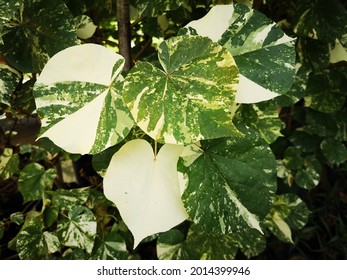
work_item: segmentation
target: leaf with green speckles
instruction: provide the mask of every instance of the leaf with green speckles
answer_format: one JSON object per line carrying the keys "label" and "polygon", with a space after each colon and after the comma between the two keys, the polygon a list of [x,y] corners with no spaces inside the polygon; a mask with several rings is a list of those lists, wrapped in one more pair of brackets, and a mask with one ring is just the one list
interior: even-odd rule
{"label": "leaf with green speckles", "polygon": [[78,188],[69,190],[61,189],[56,190],[53,194],[52,199],[52,205],[60,208],[64,210],[70,210],[75,207],[75,206],[84,204],[88,199],[90,195],[90,189],[89,187],[86,187],[82,188]]}
{"label": "leaf with green speckles", "polygon": [[93,35],[96,30],[97,26],[95,25],[94,24],[91,18],[85,15],[82,15],[75,18],[76,24],[76,33],[79,38],[84,39],[88,39],[93,36]]}
{"label": "leaf with green speckles", "polygon": [[6,65],[1,63],[1,60],[0,62],[0,103],[7,104],[5,105],[11,106],[13,93],[15,89],[19,83],[20,78],[20,74],[12,68]]}
{"label": "leaf with green speckles", "polygon": [[[22,72],[39,72],[43,67],[49,58],[51,56],[65,48],[76,44],[77,41],[74,18],[62,0],[24,0],[15,2],[12,6],[5,5],[8,10],[5,15],[7,19],[2,26],[2,39],[4,44],[0,46],[0,50],[4,55],[10,64]],[[0,6],[3,7],[3,2]],[[18,6],[17,2],[20,2]]]}
{"label": "leaf with green speckles", "polygon": [[177,229],[173,229],[158,236],[157,249],[158,258],[162,260],[191,260],[195,259],[202,260],[229,260],[234,259],[239,249],[248,257],[254,256],[262,252],[265,248],[266,243],[265,238],[260,232],[254,229],[242,234],[215,234],[208,232],[201,231],[197,226],[192,225],[189,230],[186,238],[183,233]]}
{"label": "leaf with green speckles", "polygon": [[96,260],[123,260],[128,258],[129,254],[126,247],[126,244],[122,236],[116,233],[111,232],[111,233],[106,234],[103,238],[98,237],[96,238],[94,247],[91,255],[91,259]]}
{"label": "leaf with green speckles", "polygon": [[347,149],[345,144],[337,140],[329,138],[326,138],[321,142],[320,147],[321,150],[323,155],[324,155],[328,162],[331,166],[342,164],[343,162],[347,161]]}
{"label": "leaf with green speckles", "polygon": [[163,14],[163,12],[168,11],[175,10],[182,6],[183,5],[185,5],[189,2],[186,0],[158,0],[154,1],[140,0],[135,0],[133,4],[139,11],[142,17],[143,16],[148,16],[152,17],[157,16]]}
{"label": "leaf with green speckles", "polygon": [[62,245],[68,246],[74,248],[78,248],[86,250],[86,252],[91,253],[94,245],[94,240],[96,236],[96,231],[97,225],[95,216],[91,210],[83,206],[76,206],[68,212],[68,217],[59,220],[57,228],[57,234]]}
{"label": "leaf with green speckles", "polygon": [[277,186],[276,177],[276,161],[271,151],[261,137],[253,130],[244,128],[240,129],[244,133],[244,137],[224,138],[202,141],[200,155],[184,170],[179,170],[184,173],[182,182],[185,189],[182,199],[189,216],[202,230],[218,234],[237,233],[245,232],[253,228],[262,233],[259,223],[267,214],[270,209],[273,196]]}
{"label": "leaf with green speckles", "polygon": [[292,230],[298,230],[305,226],[308,220],[309,213],[310,213],[305,203],[298,197],[294,194],[285,194],[281,195],[276,195],[273,202],[273,206],[264,223],[274,235],[284,242],[293,242],[292,237]]}
{"label": "leaf with green speckles", "polygon": [[328,69],[318,72],[317,71],[310,74],[305,95],[305,105],[314,109],[315,110],[326,113],[330,113],[339,111],[344,105],[346,100],[347,94],[345,89],[347,88],[347,67],[341,67],[337,69]]}
{"label": "leaf with green speckles", "polygon": [[127,76],[124,82],[123,97],[133,116],[138,126],[154,139],[163,143],[182,144],[195,142],[199,140],[212,138],[225,137],[240,134],[232,123],[235,104],[234,98],[238,82],[238,70],[232,57],[229,52],[207,38],[196,36],[178,36],[162,42],[159,47],[159,60],[163,69],[159,69],[147,62],[138,63]]}
{"label": "leaf with green speckles", "polygon": [[45,170],[44,167],[37,163],[31,163],[26,165],[20,173],[18,184],[19,190],[24,198],[24,202],[43,199],[46,191],[51,190],[53,185],[53,181],[57,175],[55,169],[51,169]]}
{"label": "leaf with green speckles", "polygon": [[37,224],[32,224],[24,229],[18,234],[16,248],[18,252],[20,259],[29,260],[39,260],[50,259],[50,255],[60,250],[60,242],[57,236],[52,233],[46,231],[42,232],[41,226]]}
{"label": "leaf with green speckles", "polygon": [[273,22],[261,13],[246,6],[241,4],[236,4],[232,5],[220,5],[214,6],[206,16],[199,20],[189,23],[187,27],[194,28],[199,35],[206,36],[217,42],[230,51],[235,60],[240,72],[240,82],[236,97],[237,103],[253,103],[270,99],[280,94],[286,93],[290,88],[294,81],[295,73],[295,39],[289,37]]}
{"label": "leaf with green speckles", "polygon": [[122,78],[120,74],[124,64],[124,58],[102,46],[93,44],[83,44],[85,45],[71,47],[60,52],[51,58],[43,70],[34,87],[34,94],[37,110],[42,123],[40,138],[47,137],[58,146],[71,153],[90,154],[98,153],[122,141],[130,131],[133,125],[133,120],[119,93],[118,84]]}
{"label": "leaf with green speckles", "polygon": [[12,149],[10,148],[5,148],[2,155],[0,155],[0,177],[3,181],[11,177],[12,175],[18,171],[19,163],[19,159],[18,154],[14,154]]}

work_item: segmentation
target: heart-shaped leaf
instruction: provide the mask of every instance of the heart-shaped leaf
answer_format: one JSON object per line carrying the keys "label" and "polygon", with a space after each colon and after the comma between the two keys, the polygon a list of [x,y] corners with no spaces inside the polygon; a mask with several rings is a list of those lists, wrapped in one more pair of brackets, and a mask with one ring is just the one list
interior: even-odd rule
{"label": "heart-shaped leaf", "polygon": [[236,96],[236,102],[241,103],[255,103],[273,98],[288,91],[294,81],[295,71],[295,54],[294,39],[289,37],[274,23],[263,14],[244,5],[240,4],[226,5],[214,6],[206,16],[196,21],[190,23],[185,27],[195,29],[197,34],[208,37],[214,41],[219,43],[230,51],[235,60],[240,72],[240,82]]}
{"label": "heart-shaped leaf", "polygon": [[124,58],[102,46],[92,44],[71,47],[60,52],[49,60],[35,84],[34,93],[37,110],[42,122],[40,137],[48,137],[58,146],[71,153],[97,153],[121,141],[126,137],[133,125],[133,121],[128,110],[125,106],[121,97],[116,89],[117,79],[121,79],[120,73],[124,64]]}
{"label": "heart-shaped leaf", "polygon": [[202,230],[219,234],[238,233],[246,232],[253,228],[262,233],[259,223],[267,214],[270,209],[273,196],[277,186],[276,177],[276,161],[271,151],[261,137],[254,130],[239,127],[245,135],[243,137],[225,138],[202,141],[200,155],[184,172],[185,177],[182,181],[186,188],[182,197],[186,209],[190,217]]}
{"label": "heart-shaped leaf", "polygon": [[[178,144],[193,143],[202,139],[223,137],[235,135],[238,131],[231,122],[235,106],[234,97],[238,82],[238,70],[232,57],[229,52],[207,38],[196,36],[177,36],[161,43],[159,47],[159,60],[163,69],[159,69],[147,62],[138,63],[127,76],[124,82],[124,100],[131,112],[138,126],[154,139],[164,143]],[[145,81],[142,77],[147,77]]]}
{"label": "heart-shaped leaf", "polygon": [[146,237],[153,234],[166,231],[184,221],[187,217],[181,198],[180,188],[178,180],[177,163],[179,156],[183,149],[183,146],[168,144],[164,145],[155,157],[151,146],[147,141],[140,139],[127,142],[112,158],[104,178],[104,192],[106,197],[116,204],[124,221],[134,236],[134,248]]}

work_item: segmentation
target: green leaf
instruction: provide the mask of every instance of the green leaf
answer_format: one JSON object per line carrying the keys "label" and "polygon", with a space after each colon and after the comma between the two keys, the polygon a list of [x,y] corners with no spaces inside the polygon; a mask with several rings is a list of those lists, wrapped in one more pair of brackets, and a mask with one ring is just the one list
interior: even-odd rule
{"label": "green leaf", "polygon": [[322,168],[320,163],[316,158],[315,156],[309,156],[304,159],[304,164],[302,168],[298,170],[295,176],[295,180],[298,185],[303,188],[306,189],[310,190],[317,186],[320,181],[320,177],[321,171]]}
{"label": "green leaf", "polygon": [[83,206],[75,206],[72,210],[68,212],[68,217],[63,219],[59,220],[57,230],[57,234],[62,245],[68,246],[74,248],[78,248],[85,249],[89,253],[91,253],[94,245],[94,241],[96,234],[96,230],[97,224],[93,212],[89,209]]}
{"label": "green leaf", "polygon": [[83,205],[88,199],[90,194],[90,189],[89,187],[86,187],[82,188],[77,188],[69,190],[61,189],[56,190],[53,194],[52,199],[52,205],[60,208],[64,210],[71,210],[77,206],[79,205]]}
{"label": "green leaf", "polygon": [[305,100],[305,105],[314,109],[318,111],[326,113],[330,113],[335,112],[339,110],[344,106],[346,99],[347,94],[344,89],[347,88],[347,66],[337,70],[327,70],[319,72],[314,72],[310,74],[307,86]]}
{"label": "green leaf", "polygon": [[15,89],[19,83],[20,78],[20,74],[12,68],[6,65],[1,63],[1,59],[0,61],[0,103],[7,104],[5,105],[11,106],[13,93]]}
{"label": "green leaf", "polygon": [[184,221],[187,217],[181,199],[181,195],[177,171],[177,164],[178,158],[184,147],[182,146],[167,144],[162,147],[157,155],[153,155],[153,149],[149,143],[141,139],[137,139],[128,142],[114,155],[106,172],[103,183],[104,185],[104,193],[107,198],[116,204],[124,221],[134,236],[134,248],[146,237],[156,233],[166,231]]}
{"label": "green leaf", "polygon": [[24,216],[22,212],[14,212],[16,213],[12,213],[10,216],[11,221],[12,221],[18,225],[21,225],[24,221]]}
{"label": "green leaf", "polygon": [[63,1],[59,0],[22,0],[19,6],[15,4],[10,8],[16,7],[17,11],[12,14],[12,19],[9,18],[4,24],[3,31],[4,35],[2,37],[4,44],[0,46],[0,50],[5,56],[9,63],[22,72],[39,72],[50,57],[61,50],[65,48],[76,44],[75,23],[73,17]]}
{"label": "green leaf", "polygon": [[258,134],[250,129],[242,129],[245,137],[225,138],[201,142],[202,154],[185,170],[184,179],[186,188],[182,197],[186,209],[191,219],[205,231],[221,234],[245,232],[252,228],[262,232],[258,221],[264,219],[270,209],[273,196],[276,189],[276,161],[270,150]]}
{"label": "green leaf", "polygon": [[23,228],[18,235],[17,238],[16,248],[20,258],[28,260],[36,260],[49,259],[50,255],[60,250],[60,243],[58,238],[53,234],[47,231],[43,232],[43,226],[39,219],[31,219],[31,223]]}
{"label": "green leaf", "polygon": [[284,32],[269,19],[264,15],[259,12],[241,4],[235,4],[233,5],[226,5],[214,6],[206,16],[199,20],[189,23],[187,27],[194,28],[199,35],[206,36],[217,42],[229,50],[233,56],[240,71],[240,82],[236,96],[236,102],[241,103],[253,103],[270,99],[280,94],[286,93],[290,88],[294,81],[295,73],[295,52],[294,39],[286,36]]}
{"label": "green leaf", "polygon": [[128,110],[123,103],[122,97],[118,93],[117,86],[118,80],[122,78],[120,74],[124,64],[124,58],[102,46],[93,44],[83,44],[85,45],[71,47],[60,52],[50,59],[40,75],[34,88],[34,95],[38,112],[42,122],[40,137],[47,137],[60,147],[71,153],[97,153],[121,141],[126,137],[133,125],[133,121]]}
{"label": "green leaf", "polygon": [[44,167],[37,163],[33,163],[26,165],[20,174],[18,183],[19,187],[19,190],[24,198],[24,202],[35,200],[39,200],[44,198],[45,192],[52,189],[53,181],[57,175],[55,170],[51,169],[45,170]]}
{"label": "green leaf", "polygon": [[107,234],[103,238],[97,237],[95,243],[91,257],[91,259],[96,260],[118,260],[127,259],[129,254],[126,248],[126,244],[123,238],[118,234],[112,232]]}
{"label": "green leaf", "polygon": [[19,159],[18,154],[13,154],[13,150],[10,148],[5,148],[2,155],[0,157],[0,177],[3,181],[9,178],[15,173],[18,171],[19,161]]}
{"label": "green leaf", "polygon": [[346,161],[347,161],[347,149],[345,145],[341,142],[337,140],[329,138],[326,138],[321,142],[320,147],[321,150],[323,155],[324,155],[328,162],[331,166],[335,165],[339,165]]}
{"label": "green leaf", "polygon": [[157,252],[159,259],[164,260],[216,260],[227,260],[234,259],[238,249],[235,241],[231,235],[218,235],[197,230],[198,229],[194,228],[189,230],[188,235],[185,241],[181,240],[183,237],[182,233],[175,229],[166,233],[161,234],[158,239],[157,248]]}
{"label": "green leaf", "polygon": [[293,19],[294,30],[298,35],[305,36],[315,39],[326,41],[333,42],[343,34],[347,33],[347,12],[341,1],[337,0],[332,0],[328,2],[323,0],[318,0],[316,1],[306,1],[300,5],[295,17]]}
{"label": "green leaf", "polygon": [[273,207],[264,223],[275,236],[281,240],[285,242],[289,242],[293,243],[292,236],[292,230],[298,230],[305,226],[308,220],[309,211],[305,203],[298,197],[294,194],[285,194],[283,195],[278,195],[274,198]]}
{"label": "green leaf", "polygon": [[145,17],[148,16],[152,17],[157,16],[162,14],[166,11],[176,10],[177,9],[183,5],[187,5],[188,1],[186,0],[159,0],[155,1],[139,0],[135,0],[134,2],[134,6],[138,9],[141,15]]}
{"label": "green leaf", "polygon": [[[123,97],[133,116],[138,126],[151,137],[159,142],[177,144],[192,143],[202,139],[235,135],[239,132],[233,125],[231,120],[234,113],[233,109],[235,104],[234,97],[238,82],[238,70],[230,53],[209,39],[198,36],[179,36],[167,40],[161,43],[158,50],[158,55],[163,71],[146,62],[139,63],[130,71],[125,80]],[[143,77],[147,77],[144,82]]]}
{"label": "green leaf", "polygon": [[239,108],[234,119],[241,122],[246,124],[256,130],[268,144],[273,143],[278,137],[282,135],[280,131],[284,128],[284,123],[280,119],[278,115],[278,107],[272,102],[262,102],[264,103],[252,104],[242,104]]}

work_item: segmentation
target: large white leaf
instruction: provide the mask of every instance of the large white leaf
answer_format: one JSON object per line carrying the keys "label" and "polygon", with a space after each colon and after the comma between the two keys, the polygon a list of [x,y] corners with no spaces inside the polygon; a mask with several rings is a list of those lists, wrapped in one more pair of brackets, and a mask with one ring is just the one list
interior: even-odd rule
{"label": "large white leaf", "polygon": [[58,53],[50,59],[39,76],[34,88],[34,94],[37,110],[42,123],[40,137],[47,137],[60,147],[70,153],[95,154],[123,140],[129,132],[133,125],[133,121],[128,110],[125,105],[122,98],[118,92],[116,84],[119,79],[123,79],[120,74],[123,68],[124,62],[123,57],[102,46],[94,44],[86,44],[68,48]]}
{"label": "large white leaf", "polygon": [[290,87],[294,80],[295,68],[294,69],[295,57],[294,38],[288,37],[276,24],[259,12],[244,5],[236,4],[229,5],[219,5],[212,7],[208,14],[201,19],[190,22],[186,27],[194,29],[199,35],[208,37],[215,42],[217,42],[228,49],[234,57],[240,72],[240,80],[235,99],[236,103],[254,103],[271,99],[286,92]]}
{"label": "large white leaf", "polygon": [[169,144],[165,144],[160,150],[156,157],[151,146],[147,141],[140,139],[127,142],[112,158],[104,178],[104,190],[105,196],[116,204],[124,221],[134,236],[134,248],[139,244],[141,240],[150,235],[168,230],[187,219],[188,216],[184,208],[181,198],[180,188],[178,180],[177,165],[178,158],[183,150],[183,146]]}

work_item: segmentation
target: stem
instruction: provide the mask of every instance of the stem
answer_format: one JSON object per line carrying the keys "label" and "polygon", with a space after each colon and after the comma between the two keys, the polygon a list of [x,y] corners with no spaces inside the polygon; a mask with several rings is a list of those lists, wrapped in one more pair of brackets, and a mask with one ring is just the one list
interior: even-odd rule
{"label": "stem", "polygon": [[125,58],[125,62],[124,69],[127,73],[131,68],[132,66],[131,51],[131,40],[130,17],[130,1],[128,0],[117,0],[117,12],[118,28],[119,36],[118,34],[119,46],[119,50],[121,55]]}
{"label": "stem", "polygon": [[154,160],[156,160],[157,154],[157,142],[155,139],[155,143],[154,146],[155,144],[154,149]]}

